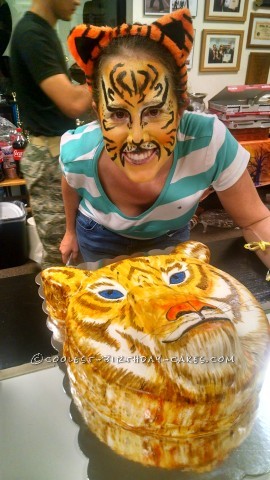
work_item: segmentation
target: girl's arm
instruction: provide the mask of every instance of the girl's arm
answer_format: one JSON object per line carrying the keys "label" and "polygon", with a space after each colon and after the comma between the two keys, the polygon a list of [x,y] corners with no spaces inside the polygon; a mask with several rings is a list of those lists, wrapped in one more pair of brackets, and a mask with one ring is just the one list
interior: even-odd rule
{"label": "girl's arm", "polygon": [[247,170],[246,170],[237,182],[231,187],[223,191],[216,192],[224,208],[232,217],[237,225],[241,227],[245,238],[248,243],[256,242],[254,250],[265,265],[270,269],[270,244],[268,247],[267,243],[270,243],[270,212],[261,200]]}
{"label": "girl's arm", "polygon": [[65,211],[66,219],[66,232],[60,245],[60,251],[62,255],[62,259],[64,264],[66,264],[71,254],[72,254],[72,259],[76,260],[78,256],[79,250],[76,234],[76,217],[78,209],[80,198],[76,190],[69,186],[64,176],[62,176],[62,192]]}

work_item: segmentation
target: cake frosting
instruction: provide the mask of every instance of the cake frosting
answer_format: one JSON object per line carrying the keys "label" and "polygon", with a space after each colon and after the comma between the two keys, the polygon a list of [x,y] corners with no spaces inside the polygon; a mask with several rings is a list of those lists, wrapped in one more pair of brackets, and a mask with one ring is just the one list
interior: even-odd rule
{"label": "cake frosting", "polygon": [[211,469],[228,455],[249,433],[257,406],[269,349],[269,324],[264,312],[250,291],[230,275],[209,264],[209,248],[200,243],[190,241],[178,245],[171,254],[125,259],[94,271],[81,270],[73,267],[53,267],[42,271],[42,281],[50,323],[58,338],[62,338],[73,399],[88,426],[100,439],[118,453],[141,463],[166,468],[179,468],[203,471]]}

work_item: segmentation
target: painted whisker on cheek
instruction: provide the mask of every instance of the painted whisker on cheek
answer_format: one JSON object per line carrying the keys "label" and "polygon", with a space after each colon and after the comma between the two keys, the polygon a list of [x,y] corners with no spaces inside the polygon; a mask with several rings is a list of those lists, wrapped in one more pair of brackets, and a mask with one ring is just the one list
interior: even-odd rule
{"label": "painted whisker on cheek", "polygon": [[172,153],[174,151],[169,149],[170,148],[165,147],[164,148],[166,151],[169,157]]}
{"label": "painted whisker on cheek", "polygon": [[171,137],[171,141],[167,141],[169,142],[167,143],[173,147],[175,143],[175,138],[173,137]]}
{"label": "painted whisker on cheek", "polygon": [[103,136],[103,137],[107,144],[108,143],[111,144],[109,143],[114,143],[113,140],[105,136]]}
{"label": "painted whisker on cheek", "polygon": [[116,150],[117,147],[116,146],[112,147],[111,147],[108,145],[106,145],[106,148],[107,152],[111,152],[115,150]]}
{"label": "painted whisker on cheek", "polygon": [[171,118],[162,128],[162,129],[166,129],[170,124],[174,122],[175,118],[174,112],[172,112],[174,111],[170,112]]}

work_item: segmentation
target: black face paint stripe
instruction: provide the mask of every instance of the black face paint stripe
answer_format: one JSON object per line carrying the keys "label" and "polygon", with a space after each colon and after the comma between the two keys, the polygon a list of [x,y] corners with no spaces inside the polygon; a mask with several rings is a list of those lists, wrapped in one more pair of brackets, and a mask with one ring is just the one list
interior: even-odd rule
{"label": "black face paint stripe", "polygon": [[173,150],[168,149],[170,148],[164,147],[165,151],[167,152],[168,156],[170,156]]}
{"label": "black face paint stripe", "polygon": [[157,70],[153,65],[149,64],[147,66],[154,72],[155,76],[155,77],[151,83],[150,88],[152,89],[154,86],[157,80],[159,75]]}
{"label": "black face paint stripe", "polygon": [[103,125],[103,127],[105,131],[109,131],[115,128],[114,126],[112,127],[108,127],[106,126],[107,120],[103,119],[102,123]]}
{"label": "black face paint stripe", "polygon": [[111,90],[110,86],[107,91],[108,95],[108,97],[111,98],[109,99],[113,101],[114,99],[114,92],[112,88]]}
{"label": "black face paint stripe", "polygon": [[132,71],[131,73],[131,77],[134,90],[135,96],[138,92],[138,91],[136,79],[134,72]]}
{"label": "black face paint stripe", "polygon": [[122,98],[122,94],[117,87],[114,78],[114,76],[118,68],[123,67],[124,65],[123,63],[119,63],[115,65],[109,76],[110,80],[112,86],[114,91]]}
{"label": "black face paint stripe", "polygon": [[128,93],[132,98],[133,94],[132,90],[128,85],[128,84],[124,82],[125,77],[127,76],[127,72],[125,71],[124,71],[117,75],[116,80],[120,86],[121,86],[124,91],[128,92]]}
{"label": "black face paint stripe", "polygon": [[104,81],[102,80],[101,84],[104,97],[104,98],[106,105],[107,107],[108,105],[108,100],[107,93]]}
{"label": "black face paint stripe", "polygon": [[169,121],[167,122],[165,126],[162,127],[162,129],[166,129],[171,123],[173,123],[175,118],[174,111],[171,111],[170,113],[171,117]]}
{"label": "black face paint stripe", "polygon": [[143,84],[139,88],[139,93],[140,95],[144,94],[144,92],[150,81],[150,77],[149,72],[148,72],[144,70],[138,70],[138,74],[139,74],[145,77]]}
{"label": "black face paint stripe", "polygon": [[138,104],[142,103],[145,99],[146,96],[145,95],[144,93],[138,102]]}
{"label": "black face paint stripe", "polygon": [[108,143],[113,143],[115,142],[111,139],[105,136],[103,136],[104,140]]}
{"label": "black face paint stripe", "polygon": [[171,139],[171,141],[168,141],[169,144],[173,146],[175,142],[175,137],[170,137]]}
{"label": "black face paint stripe", "polygon": [[110,146],[106,144],[106,148],[107,152],[110,152],[116,150],[117,147],[116,146],[112,147],[110,147]]}

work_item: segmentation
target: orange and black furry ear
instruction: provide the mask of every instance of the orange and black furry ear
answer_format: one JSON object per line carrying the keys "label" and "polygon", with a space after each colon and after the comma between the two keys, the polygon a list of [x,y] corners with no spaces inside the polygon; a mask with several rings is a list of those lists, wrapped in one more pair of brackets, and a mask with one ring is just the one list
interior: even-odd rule
{"label": "orange and black furry ear", "polygon": [[166,47],[174,58],[179,69],[180,86],[184,97],[186,96],[187,71],[185,62],[191,50],[193,41],[193,29],[191,15],[188,9],[181,9],[165,15],[158,20],[149,25],[134,24],[132,25],[126,24],[113,28],[107,26],[99,27],[92,25],[79,25],[72,30],[68,38],[68,47],[75,60],[85,73],[89,88],[91,89],[94,63],[102,51],[115,37],[138,36],[148,37],[153,40],[162,44]]}

